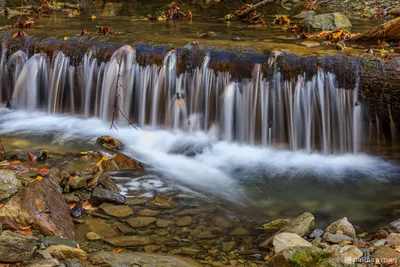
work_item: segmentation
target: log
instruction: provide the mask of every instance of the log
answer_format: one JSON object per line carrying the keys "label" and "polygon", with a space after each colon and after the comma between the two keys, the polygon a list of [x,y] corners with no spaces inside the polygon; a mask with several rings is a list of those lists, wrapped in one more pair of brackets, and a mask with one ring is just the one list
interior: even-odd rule
{"label": "log", "polygon": [[363,32],[355,37],[351,40],[358,41],[370,41],[385,40],[386,42],[393,41],[400,41],[400,17],[399,17],[388,22],[372,28]]}
{"label": "log", "polygon": [[272,3],[276,0],[265,0],[258,3],[243,11],[237,15],[237,18],[242,18],[246,16],[258,8],[260,8],[266,5],[267,4]]}

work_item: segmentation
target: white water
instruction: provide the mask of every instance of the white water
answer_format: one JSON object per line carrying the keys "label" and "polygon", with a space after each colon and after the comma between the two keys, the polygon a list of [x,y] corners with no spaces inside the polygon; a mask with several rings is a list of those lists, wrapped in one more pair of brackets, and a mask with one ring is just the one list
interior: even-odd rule
{"label": "white water", "polygon": [[[115,118],[116,124],[127,125],[127,119],[141,127],[149,126],[153,129],[171,129],[192,133],[197,131],[212,132],[217,138],[231,142],[278,147],[294,150],[305,150],[309,152],[321,151],[325,154],[357,153],[362,151],[362,109],[358,102],[358,88],[339,88],[334,74],[320,70],[309,78],[304,74],[284,80],[276,65],[271,79],[264,78],[260,65],[256,65],[251,78],[234,83],[229,72],[217,72],[209,68],[210,57],[206,56],[201,67],[179,75],[177,73],[177,57],[174,51],[170,51],[165,57],[163,66],[140,66],[136,61],[136,52],[131,46],[123,46],[113,54],[109,62],[98,62],[93,51],[88,52],[80,63],[71,66],[71,60],[60,51],[51,58],[44,54],[35,54],[28,60],[26,54],[19,50],[7,59],[3,48],[0,64],[0,78],[8,79],[14,90],[3,88],[1,94],[10,97],[10,92],[18,110],[45,111],[51,114],[60,113],[69,113],[83,116],[87,118],[98,117],[105,121]],[[14,66],[14,58],[18,58],[19,66]],[[178,106],[181,97],[183,105]]]}
{"label": "white water", "polygon": [[[343,181],[347,179],[366,179],[384,182],[399,177],[396,166],[378,158],[362,154],[324,155],[298,151],[294,152],[219,141],[214,137],[201,132],[190,134],[178,131],[173,133],[161,130],[148,130],[142,129],[136,130],[131,127],[121,127],[118,131],[109,129],[109,124],[96,118],[87,119],[74,117],[66,115],[49,115],[37,112],[17,112],[0,109],[0,135],[10,135],[14,136],[20,133],[35,135],[43,133],[54,134],[53,143],[60,145],[66,141],[87,139],[93,142],[99,135],[110,134],[119,139],[127,146],[126,153],[142,161],[164,177],[201,191],[217,195],[235,201],[245,198],[241,183],[251,184],[257,178],[251,174],[256,173],[264,179],[284,178],[299,179],[306,175],[311,175],[330,182],[335,181]],[[169,153],[183,147],[202,152],[192,157]]]}

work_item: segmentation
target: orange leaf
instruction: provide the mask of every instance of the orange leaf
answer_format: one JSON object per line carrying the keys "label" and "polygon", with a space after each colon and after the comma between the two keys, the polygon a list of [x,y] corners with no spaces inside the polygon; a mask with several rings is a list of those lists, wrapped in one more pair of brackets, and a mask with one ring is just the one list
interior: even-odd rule
{"label": "orange leaf", "polygon": [[37,156],[30,152],[28,152],[28,157],[29,155],[30,160],[36,162],[38,158]]}
{"label": "orange leaf", "polygon": [[114,253],[115,253],[119,254],[122,250],[123,249],[116,249],[111,251]]}
{"label": "orange leaf", "polygon": [[4,204],[0,204],[0,208],[1,210],[4,206]]}
{"label": "orange leaf", "polygon": [[351,245],[352,243],[352,242],[348,240],[345,240],[342,242],[348,245]]}
{"label": "orange leaf", "polygon": [[76,246],[77,249],[80,249],[80,245],[78,243]]}
{"label": "orange leaf", "polygon": [[20,229],[24,231],[26,233],[30,235],[32,235],[33,234],[29,226],[25,226],[27,227],[21,227]]}
{"label": "orange leaf", "polygon": [[69,208],[72,209],[78,204],[76,203],[72,203]]}
{"label": "orange leaf", "polygon": [[83,209],[89,211],[93,211],[97,209],[97,208],[94,207],[87,201],[83,202],[82,205]]}
{"label": "orange leaf", "polygon": [[18,165],[22,163],[18,160],[14,160],[16,161],[13,161],[9,164],[12,165]]}
{"label": "orange leaf", "polygon": [[40,173],[47,172],[48,170],[48,168],[44,168],[46,167],[40,169]]}
{"label": "orange leaf", "polygon": [[68,180],[71,181],[77,178],[77,176],[70,176],[69,175]]}
{"label": "orange leaf", "polygon": [[400,68],[397,68],[396,71],[399,72],[400,72]]}

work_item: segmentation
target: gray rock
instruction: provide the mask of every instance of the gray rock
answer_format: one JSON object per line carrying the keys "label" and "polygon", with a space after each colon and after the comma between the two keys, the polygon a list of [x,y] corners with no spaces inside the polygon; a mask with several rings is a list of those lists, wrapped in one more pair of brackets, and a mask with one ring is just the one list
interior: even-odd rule
{"label": "gray rock", "polygon": [[37,242],[37,238],[33,236],[20,231],[12,232],[7,230],[0,233],[0,262],[7,263],[13,263],[22,262],[30,259],[36,249]]}
{"label": "gray rock", "polygon": [[10,197],[16,193],[17,193],[19,188],[23,186],[21,182],[16,176],[14,172],[7,170],[0,170],[0,201]]}
{"label": "gray rock", "polygon": [[334,253],[333,257],[324,262],[324,266],[333,266],[337,267],[354,266],[356,260],[363,256],[363,254],[356,246],[352,245],[349,246],[339,247],[337,251]]}
{"label": "gray rock", "polygon": [[390,247],[396,246],[400,246],[400,234],[395,233],[391,233],[387,238],[388,246],[392,246]]}
{"label": "gray rock", "polygon": [[125,196],[122,195],[103,188],[96,187],[93,191],[89,201],[92,205],[99,205],[106,202],[109,203],[120,204],[124,204],[125,202]]}
{"label": "gray rock", "polygon": [[74,248],[77,246],[78,242],[74,240],[57,236],[45,236],[41,241],[42,244],[47,247],[49,246],[56,245],[62,245],[69,246]]}
{"label": "gray rock", "polygon": [[199,266],[199,264],[190,259],[181,257],[158,255],[154,254],[130,252],[113,253],[111,252],[101,251],[90,256],[89,261],[93,266],[112,267],[138,266],[145,267],[164,267],[168,266],[181,267],[190,267]]}
{"label": "gray rock", "polygon": [[334,222],[326,228],[326,231],[332,234],[336,234],[339,232],[337,231],[342,231],[341,235],[342,234],[355,238],[356,237],[356,233],[355,229],[352,224],[348,221],[346,217],[343,218]]}
{"label": "gray rock", "polygon": [[[281,233],[293,233],[298,235],[302,237],[307,235],[312,231],[314,230],[315,226],[315,219],[313,215],[311,213],[305,212],[291,221],[286,225],[279,230],[275,235]],[[273,236],[260,243],[258,247],[265,248],[269,247],[272,242],[274,236]]]}
{"label": "gray rock", "polygon": [[286,248],[291,247],[303,247],[312,246],[312,244],[305,240],[303,238],[296,234],[290,233],[282,233],[275,235],[273,239],[273,245],[275,249],[276,253],[278,253]]}
{"label": "gray rock", "polygon": [[56,259],[55,258],[52,258],[48,259],[41,259],[33,261],[33,263],[27,266],[30,267],[51,267],[60,266],[60,262]]}
{"label": "gray rock", "polygon": [[317,229],[313,231],[309,236],[309,238],[316,239],[314,238],[321,237],[324,233],[325,232],[321,229]]}
{"label": "gray rock", "polygon": [[351,22],[350,21],[344,14],[336,12],[337,13],[333,13],[317,15],[308,17],[301,21],[300,26],[305,30],[311,32],[326,30],[344,29],[349,30],[352,26]]}
{"label": "gray rock", "polygon": [[327,232],[323,235],[323,239],[328,242],[335,244],[338,244],[343,242],[344,241],[354,241],[356,240],[346,235],[340,234],[332,234],[328,232]]}

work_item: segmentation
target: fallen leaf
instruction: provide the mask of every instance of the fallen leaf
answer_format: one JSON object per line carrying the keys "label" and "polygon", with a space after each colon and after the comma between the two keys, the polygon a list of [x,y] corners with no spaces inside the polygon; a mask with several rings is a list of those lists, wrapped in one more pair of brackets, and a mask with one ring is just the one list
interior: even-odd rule
{"label": "fallen leaf", "polygon": [[111,251],[114,253],[115,253],[119,254],[122,250],[123,249],[116,249]]}
{"label": "fallen leaf", "polygon": [[82,205],[83,209],[89,211],[94,211],[98,209],[94,207],[87,201],[83,202]]}
{"label": "fallen leaf", "polygon": [[29,155],[30,160],[36,162],[38,158],[37,156],[30,152],[28,152],[28,157]]}
{"label": "fallen leaf", "polygon": [[20,229],[24,231],[26,233],[30,235],[32,235],[33,234],[29,226],[25,226],[27,227],[21,227]]}
{"label": "fallen leaf", "polygon": [[93,20],[97,19],[98,18],[94,15],[92,15],[91,18]]}
{"label": "fallen leaf", "polygon": [[80,152],[81,155],[87,155],[89,153],[87,152]]}
{"label": "fallen leaf", "polygon": [[37,175],[37,177],[29,182],[30,183],[32,183],[36,181],[40,181],[43,180],[43,176],[39,175]]}
{"label": "fallen leaf", "polygon": [[80,245],[78,243],[76,246],[77,249],[80,249]]}
{"label": "fallen leaf", "polygon": [[396,71],[399,72],[400,72],[400,68],[397,68]]}
{"label": "fallen leaf", "polygon": [[18,165],[22,163],[18,160],[14,160],[16,161],[13,161],[9,164],[12,165]]}
{"label": "fallen leaf", "polygon": [[344,240],[343,243],[349,245],[353,244],[352,243],[352,242],[348,240]]}
{"label": "fallen leaf", "polygon": [[68,181],[71,181],[76,179],[78,177],[76,176],[69,176],[68,179]]}
{"label": "fallen leaf", "polygon": [[43,173],[48,171],[48,168],[44,168],[46,167],[40,169],[40,173]]}
{"label": "fallen leaf", "polygon": [[69,209],[73,209],[77,204],[78,203],[72,203],[69,207]]}
{"label": "fallen leaf", "polygon": [[70,38],[66,36],[66,37],[63,38],[64,41],[68,40]]}

